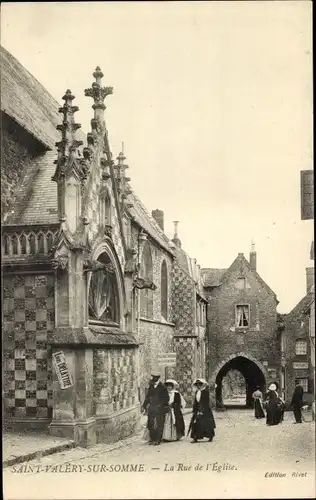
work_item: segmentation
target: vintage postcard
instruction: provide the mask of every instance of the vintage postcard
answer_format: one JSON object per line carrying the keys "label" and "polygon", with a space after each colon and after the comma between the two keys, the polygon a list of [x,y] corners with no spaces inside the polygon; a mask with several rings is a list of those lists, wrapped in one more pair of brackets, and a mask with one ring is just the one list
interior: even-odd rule
{"label": "vintage postcard", "polygon": [[2,339],[3,473],[5,500],[315,498],[315,345],[312,51],[312,3],[308,1],[103,2],[3,2],[1,9],[1,105]]}

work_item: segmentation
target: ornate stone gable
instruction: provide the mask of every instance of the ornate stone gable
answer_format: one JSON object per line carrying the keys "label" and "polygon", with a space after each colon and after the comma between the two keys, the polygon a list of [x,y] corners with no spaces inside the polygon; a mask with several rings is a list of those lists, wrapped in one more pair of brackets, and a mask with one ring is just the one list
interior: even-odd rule
{"label": "ornate stone gable", "polygon": [[126,200],[130,192],[128,183],[130,179],[126,177],[125,172],[128,166],[124,164],[125,157],[121,151],[116,165],[112,158],[104,116],[105,105],[104,100],[106,96],[113,93],[112,87],[101,87],[101,81],[103,74],[98,66],[93,74],[95,81],[90,88],[85,90],[85,95],[93,98],[94,117],[91,121],[92,132],[87,136],[88,146],[84,151],[85,159],[89,167],[89,172],[83,196],[83,214],[89,226],[88,233],[88,240],[90,247],[97,240],[103,237],[111,238],[123,270],[127,257],[126,253],[128,248],[123,229],[123,217],[127,204]]}

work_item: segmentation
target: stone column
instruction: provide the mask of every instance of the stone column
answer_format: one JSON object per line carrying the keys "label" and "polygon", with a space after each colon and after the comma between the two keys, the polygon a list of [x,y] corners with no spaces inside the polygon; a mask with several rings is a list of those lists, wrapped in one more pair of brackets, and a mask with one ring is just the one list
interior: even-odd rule
{"label": "stone column", "polygon": [[96,435],[93,402],[93,349],[89,341],[89,330],[86,326],[86,317],[84,313],[86,306],[86,280],[83,271],[83,256],[81,252],[63,251],[62,265],[57,258],[56,281],[56,309],[55,320],[56,328],[52,336],[52,352],[53,360],[55,354],[61,352],[65,359],[66,368],[62,366],[63,371],[70,374],[71,385],[67,382],[68,387],[64,388],[57,375],[56,368],[53,362],[53,419],[50,425],[50,434],[54,436],[65,437],[72,439],[80,446],[90,446],[96,444]]}
{"label": "stone column", "polygon": [[91,348],[87,347],[71,346],[62,347],[54,345],[52,349],[52,354],[59,352],[63,352],[66,360],[67,367],[73,383],[71,387],[64,389],[61,388],[57,377],[56,370],[53,369],[53,419],[50,425],[50,434],[53,436],[63,437],[74,440],[76,444],[84,447],[96,445],[96,441],[95,422],[93,404],[93,352]]}

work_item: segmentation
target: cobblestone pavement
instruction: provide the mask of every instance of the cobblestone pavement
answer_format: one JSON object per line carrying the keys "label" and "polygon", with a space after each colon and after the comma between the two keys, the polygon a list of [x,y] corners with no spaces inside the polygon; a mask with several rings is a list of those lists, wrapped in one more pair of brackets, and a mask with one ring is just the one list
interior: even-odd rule
{"label": "cobblestone pavement", "polygon": [[[143,442],[140,435],[124,441],[119,447],[100,444],[88,450],[78,448],[21,464],[4,470],[5,499],[55,499],[177,498],[315,498],[314,452],[315,430],[314,423],[307,421],[300,425],[293,425],[292,413],[286,413],[284,422],[278,426],[267,427],[264,421],[254,419],[252,412],[244,410],[232,410],[225,413],[216,413],[217,428],[214,443],[202,442],[193,445],[187,437],[177,443],[165,443],[154,448]],[[190,415],[185,417],[188,424]]]}

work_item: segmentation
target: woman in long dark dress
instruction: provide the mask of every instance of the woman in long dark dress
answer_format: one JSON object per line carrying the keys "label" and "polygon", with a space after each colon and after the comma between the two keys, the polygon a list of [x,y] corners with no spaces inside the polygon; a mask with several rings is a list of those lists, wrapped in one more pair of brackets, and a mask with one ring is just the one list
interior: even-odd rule
{"label": "woman in long dark dress", "polygon": [[193,413],[190,426],[191,428],[191,438],[193,439],[192,443],[195,443],[199,440],[206,438],[211,442],[215,435],[215,430],[216,426],[211,406],[209,388],[207,382],[203,379],[197,379],[193,384],[196,389],[193,406]]}
{"label": "woman in long dark dress", "polygon": [[186,403],[183,397],[178,390],[179,385],[176,381],[172,379],[168,379],[165,383],[168,390],[169,396],[169,409],[166,415],[163,433],[163,437],[162,437],[164,441],[175,441],[180,440],[184,436],[185,432],[185,426],[182,411],[185,407]]}
{"label": "woman in long dark dress", "polygon": [[282,402],[279,397],[277,392],[277,388],[276,384],[271,384],[268,389],[266,397],[266,424],[270,426],[277,425],[282,421]]}
{"label": "woman in long dark dress", "polygon": [[260,419],[265,417],[265,416],[263,408],[263,395],[261,391],[259,386],[257,386],[256,390],[252,395],[254,402],[254,406],[255,418]]}

